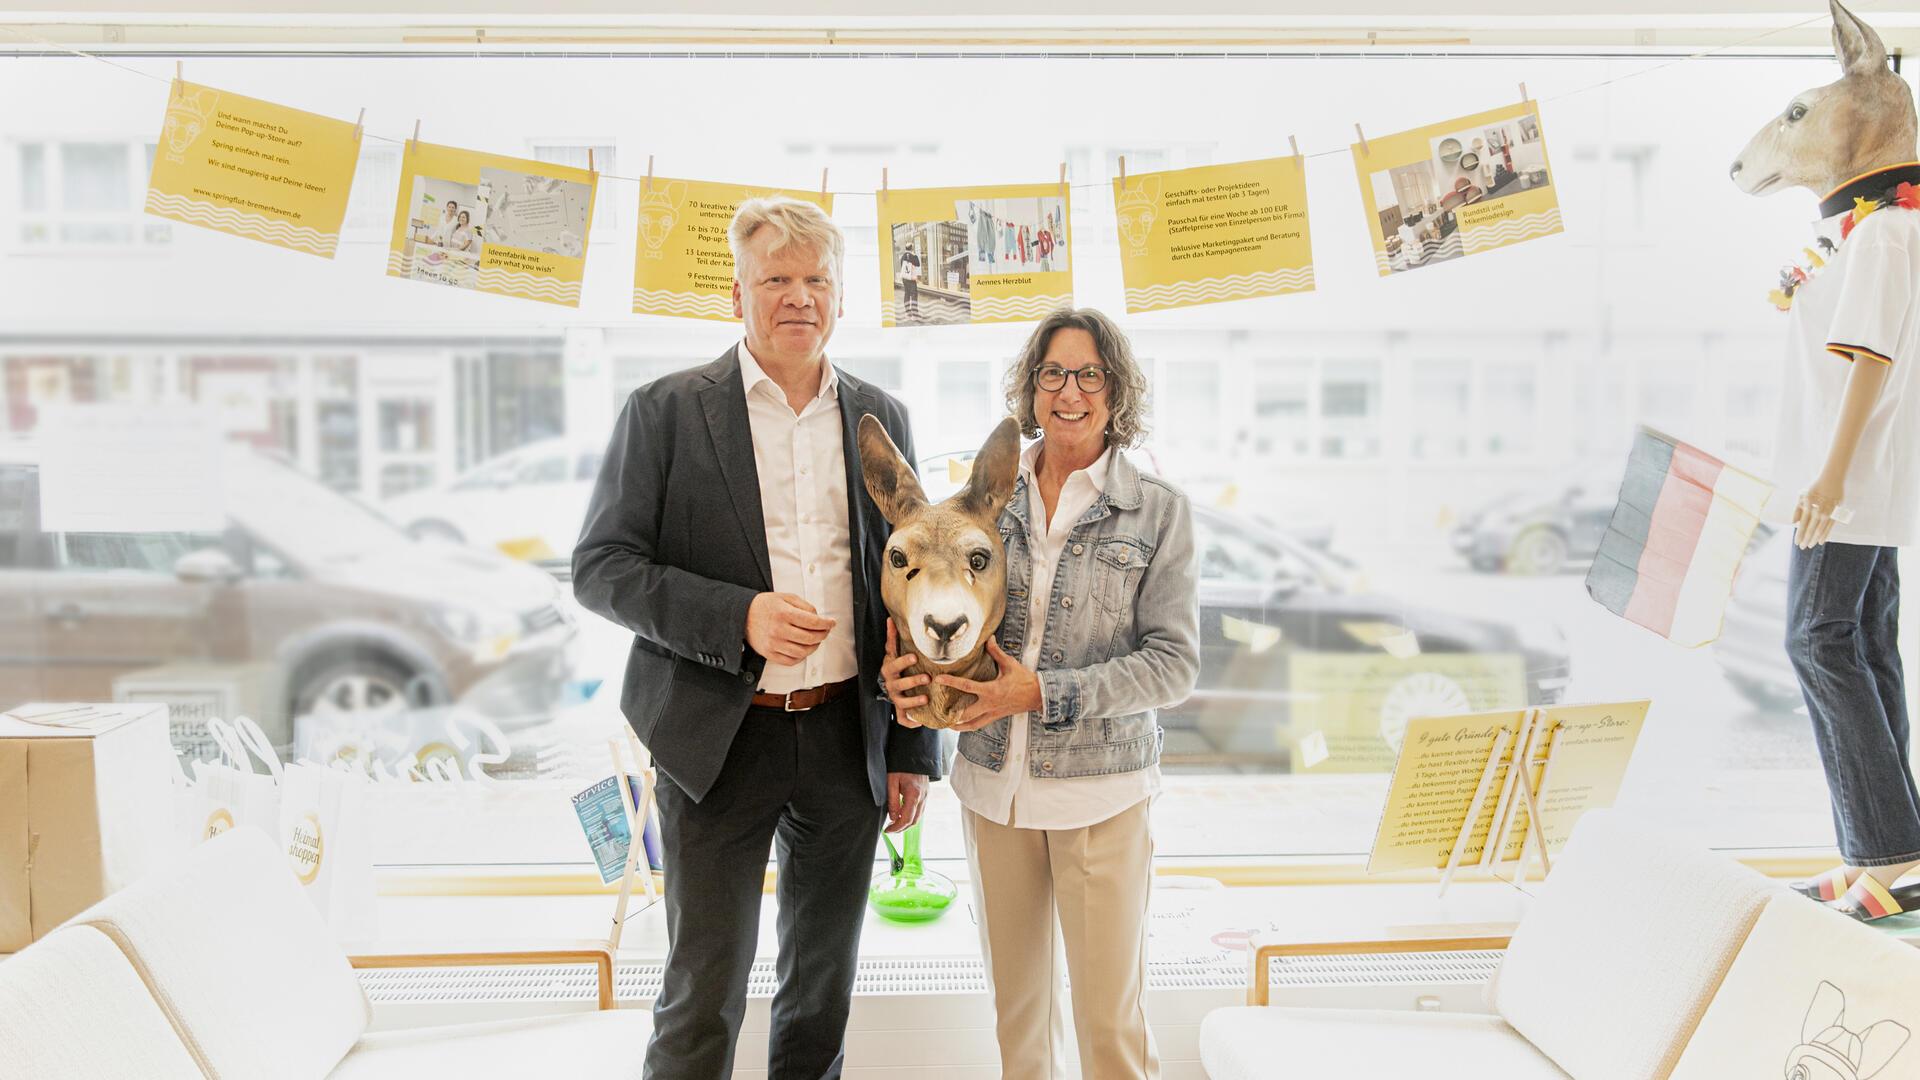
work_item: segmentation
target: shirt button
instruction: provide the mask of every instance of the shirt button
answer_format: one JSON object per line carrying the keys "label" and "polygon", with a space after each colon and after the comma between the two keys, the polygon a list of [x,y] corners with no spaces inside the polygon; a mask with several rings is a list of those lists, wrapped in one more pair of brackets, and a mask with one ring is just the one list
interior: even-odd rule
{"label": "shirt button", "polygon": [[808,571],[809,569],[809,573],[817,573],[817,564],[809,564]]}

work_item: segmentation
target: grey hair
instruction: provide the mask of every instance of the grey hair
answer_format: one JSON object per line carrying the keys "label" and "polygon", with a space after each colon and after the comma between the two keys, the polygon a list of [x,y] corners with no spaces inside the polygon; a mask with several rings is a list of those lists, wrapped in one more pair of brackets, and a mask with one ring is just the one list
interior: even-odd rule
{"label": "grey hair", "polygon": [[842,232],[827,214],[815,204],[783,195],[749,199],[739,206],[728,228],[728,242],[734,262],[736,281],[743,262],[747,243],[761,228],[768,228],[774,232],[775,240],[768,250],[770,254],[795,243],[820,253],[833,272],[833,280],[837,291],[843,287],[845,243]]}
{"label": "grey hair", "polygon": [[1006,375],[1004,387],[1007,407],[1029,439],[1042,434],[1034,409],[1036,389],[1033,376],[1044,360],[1054,334],[1061,329],[1080,329],[1092,335],[1100,363],[1109,373],[1105,392],[1110,413],[1107,434],[1110,445],[1124,449],[1137,445],[1148,432],[1147,405],[1148,384],[1125,334],[1112,319],[1094,308],[1071,309],[1063,307],[1052,312],[1038,324]]}

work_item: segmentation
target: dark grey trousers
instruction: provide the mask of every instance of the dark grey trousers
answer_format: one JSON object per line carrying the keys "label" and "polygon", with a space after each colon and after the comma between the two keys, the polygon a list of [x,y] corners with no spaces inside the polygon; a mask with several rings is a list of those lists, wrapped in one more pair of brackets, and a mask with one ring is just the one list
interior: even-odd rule
{"label": "dark grey trousers", "polygon": [[884,812],[872,800],[856,695],[849,694],[805,713],[750,708],[733,742],[717,782],[703,801],[695,803],[663,773],[656,794],[662,830],[669,949],[663,988],[653,1010],[654,1032],[645,1058],[645,1080],[726,1080],[730,1075],[757,943],[765,866],[771,844],[777,857],[777,985],[772,1005],[768,1068],[770,1080],[831,1080],[840,1076],[868,882],[877,871],[875,850]]}

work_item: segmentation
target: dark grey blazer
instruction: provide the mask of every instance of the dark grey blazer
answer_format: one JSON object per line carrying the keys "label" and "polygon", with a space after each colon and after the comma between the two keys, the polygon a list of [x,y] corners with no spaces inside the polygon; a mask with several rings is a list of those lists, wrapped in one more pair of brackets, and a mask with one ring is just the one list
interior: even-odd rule
{"label": "dark grey blazer", "polygon": [[[707,365],[662,377],[632,392],[615,426],[573,558],[573,591],[583,606],[634,632],[621,700],[623,712],[661,769],[697,802],[711,790],[766,662],[743,641],[747,610],[754,596],[774,588],[737,346]],[[885,393],[840,370],[838,388],[849,497],[856,646],[869,779],[876,805],[884,805],[888,771],[939,776],[936,732],[899,726],[877,680],[885,645],[885,616],[876,572],[889,530],[862,482],[855,430],[863,413],[876,415],[910,462],[914,456],[905,408]]]}

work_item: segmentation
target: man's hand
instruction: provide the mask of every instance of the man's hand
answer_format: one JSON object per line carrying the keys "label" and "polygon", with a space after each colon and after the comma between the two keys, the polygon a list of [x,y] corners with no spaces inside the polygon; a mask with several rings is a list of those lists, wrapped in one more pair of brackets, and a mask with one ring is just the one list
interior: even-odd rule
{"label": "man's hand", "polygon": [[908,727],[923,726],[908,715],[908,710],[925,706],[928,701],[927,696],[911,694],[911,691],[928,683],[930,679],[925,675],[908,675],[904,673],[918,661],[913,654],[901,655],[897,654],[897,636],[893,620],[888,618],[885,661],[881,670],[881,684],[895,708],[897,722]]}
{"label": "man's hand", "polygon": [[1044,703],[1039,679],[1035,673],[1004,652],[996,638],[988,636],[987,649],[999,669],[995,680],[981,682],[943,674],[934,678],[935,683],[972,694],[977,698],[948,729],[960,732],[974,731],[1007,716],[1040,710]]}
{"label": "man's hand", "polygon": [[750,604],[745,631],[745,641],[752,650],[772,663],[788,666],[799,665],[819,647],[835,624],[833,619],[819,615],[814,607],[804,598],[794,594],[768,592],[756,595]]}
{"label": "man's hand", "polygon": [[888,776],[888,824],[885,831],[889,833],[901,832],[916,823],[920,819],[929,785],[928,777],[918,773],[890,772]]}

